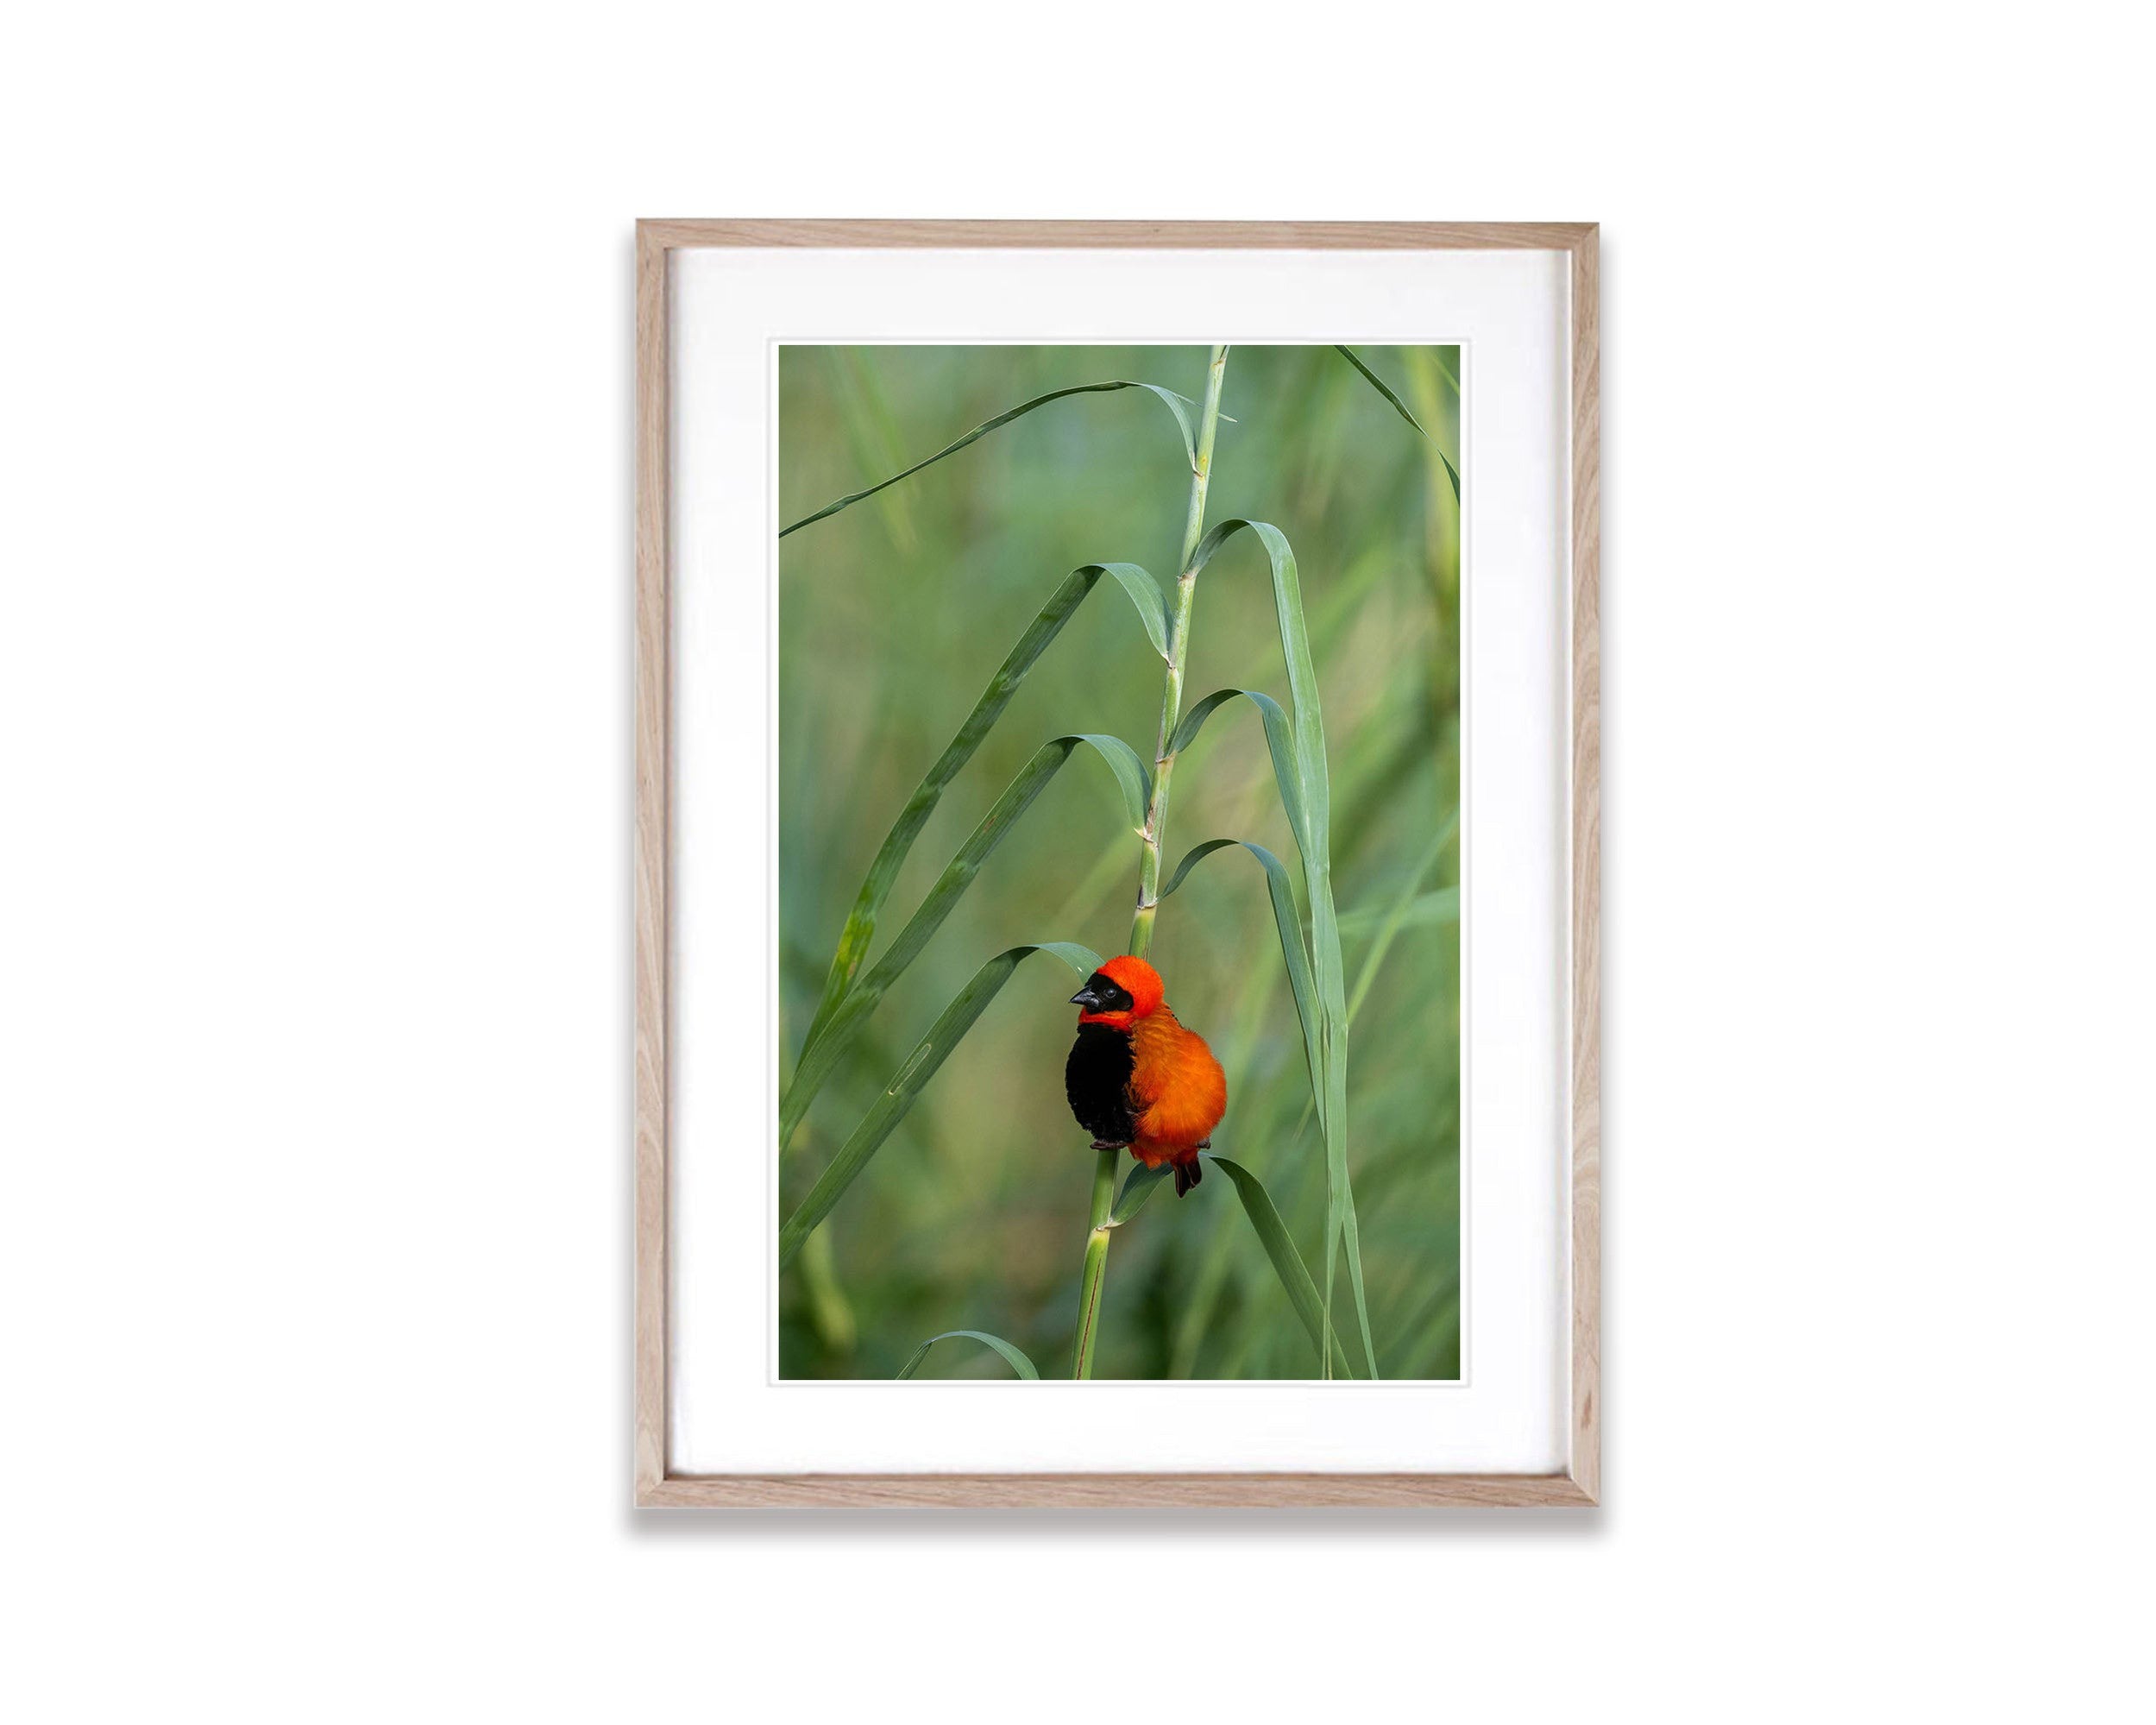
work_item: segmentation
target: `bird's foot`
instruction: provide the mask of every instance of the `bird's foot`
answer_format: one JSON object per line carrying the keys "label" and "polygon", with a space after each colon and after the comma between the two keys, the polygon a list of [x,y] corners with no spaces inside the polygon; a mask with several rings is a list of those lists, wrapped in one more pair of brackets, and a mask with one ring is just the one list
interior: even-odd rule
{"label": "bird's foot", "polygon": [[1103,1152],[1116,1151],[1128,1148],[1128,1143],[1111,1143],[1096,1138],[1090,1147],[1096,1151]]}

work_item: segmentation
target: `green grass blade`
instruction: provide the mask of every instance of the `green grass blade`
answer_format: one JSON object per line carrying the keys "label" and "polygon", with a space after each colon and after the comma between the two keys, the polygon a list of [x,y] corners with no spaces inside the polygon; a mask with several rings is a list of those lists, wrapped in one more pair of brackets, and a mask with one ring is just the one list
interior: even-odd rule
{"label": "green grass blade", "polygon": [[1134,836],[1142,831],[1152,792],[1151,775],[1134,748],[1120,738],[1104,733],[1072,733],[1057,741],[1090,746],[1105,760],[1122,793]]}
{"label": "green grass blade", "polygon": [[1284,866],[1272,852],[1251,841],[1216,839],[1196,846],[1184,858],[1159,896],[1162,900],[1176,891],[1197,863],[1220,849],[1239,845],[1258,860],[1264,871],[1285,968],[1303,1034],[1314,1105],[1322,1114],[1325,1105],[1322,1040],[1323,1017],[1317,988],[1304,943],[1292,886]]}
{"label": "green grass blade", "polygon": [[1168,1164],[1151,1169],[1141,1164],[1134,1166],[1115,1200],[1105,1225],[1110,1228],[1120,1226],[1138,1213],[1156,1187],[1173,1172]]}
{"label": "green grass blade", "polygon": [[936,1342],[955,1338],[967,1338],[981,1343],[1002,1357],[1020,1379],[1038,1381],[1039,1374],[1028,1357],[1014,1344],[987,1332],[965,1328],[943,1332],[925,1341],[896,1375],[898,1380],[912,1379]]}
{"label": "green grass blade", "polygon": [[1010,947],[984,963],[943,1012],[827,1166],[780,1232],[781,1267],[790,1262],[811,1231],[822,1221],[908,1111],[930,1079],[1022,961],[1034,952],[1046,952],[1059,959],[1083,979],[1103,962],[1096,953],[1072,942],[1040,942]]}
{"label": "green grass blade", "polygon": [[[1338,1247],[1348,1269],[1350,1287],[1355,1305],[1361,1344],[1373,1378],[1378,1377],[1374,1344],[1368,1318],[1367,1291],[1362,1271],[1359,1225],[1351,1184],[1343,1180],[1337,1187],[1341,1218]],[[1329,1322],[1330,1287],[1329,1281],[1325,1306]],[[1331,1274],[1332,1242],[1329,1241],[1328,1275]]]}
{"label": "green grass blade", "polygon": [[1106,762],[1118,785],[1133,831],[1143,828],[1151,778],[1135,752],[1119,738],[1089,733],[1059,737],[1042,746],[970,835],[890,947],[848,992],[806,1046],[781,1103],[780,1140],[782,1153],[789,1145],[800,1120],[880,1000],[925,947],[965,894],[987,859],[1079,746],[1090,746]]}
{"label": "green grass blade", "polygon": [[[1328,1326],[1311,1274],[1295,1248],[1265,1187],[1254,1174],[1233,1160],[1208,1151],[1204,1156],[1229,1175],[1248,1218],[1321,1360],[1328,1355],[1323,1340]],[[1331,1344],[1340,1350],[1342,1368],[1354,1376],[1347,1363],[1345,1350],[1336,1333]]]}
{"label": "green grass blade", "polygon": [[1304,862],[1311,922],[1311,953],[1320,1010],[1319,1068],[1323,1080],[1319,1119],[1326,1146],[1327,1217],[1323,1310],[1329,1335],[1332,1294],[1338,1259],[1344,1246],[1366,1358],[1375,1363],[1347,1155],[1347,1071],[1348,1037],[1343,962],[1330,877],[1329,847],[1330,785],[1320,698],[1293,551],[1284,534],[1268,523],[1233,518],[1208,533],[1191,559],[1191,573],[1200,570],[1230,538],[1247,528],[1261,543],[1269,560],[1279,632],[1293,703],[1292,723],[1302,820],[1296,832]]}
{"label": "green grass blade", "polygon": [[1207,534],[1191,559],[1191,574],[1200,572],[1229,539],[1247,528],[1262,543],[1270,562],[1276,614],[1292,701],[1292,733],[1300,806],[1297,835],[1304,854],[1306,870],[1317,866],[1329,872],[1329,786],[1320,698],[1300,594],[1299,578],[1292,551],[1284,535],[1270,524],[1236,518],[1222,523]]}
{"label": "green grass blade", "polygon": [[991,431],[1055,400],[1072,395],[1135,388],[1147,391],[1167,406],[1179,426],[1187,462],[1194,470],[1197,464],[1196,440],[1185,399],[1160,386],[1131,381],[1116,380],[1069,387],[1037,396],[976,426],[923,460],[874,485],[840,498],[781,529],[781,538],[859,502],[965,448]]}
{"label": "green grass blade", "polygon": [[1141,566],[1133,563],[1116,563],[1087,565],[1073,574],[1108,575],[1116,580],[1131,600],[1157,655],[1166,660],[1168,654],[1168,615],[1166,597],[1157,581]]}
{"label": "green grass blade", "polygon": [[1416,418],[1399,395],[1380,380],[1377,375],[1351,348],[1337,344],[1335,349],[1361,375],[1409,425],[1430,442],[1444,467],[1456,501],[1461,498],[1461,482],[1458,471],[1449,456]]}
{"label": "green grass blade", "polygon": [[802,1058],[822,1034],[845,998],[871,946],[881,909],[909,851],[950,783],[971,759],[1040,658],[1103,576],[1112,577],[1132,601],[1155,651],[1165,659],[1167,651],[1166,601],[1157,582],[1137,564],[1085,564],[1065,576],[1003,663],[954,737],[914,791],[884,839],[857,895],[833,958],[821,998],[803,1042]]}

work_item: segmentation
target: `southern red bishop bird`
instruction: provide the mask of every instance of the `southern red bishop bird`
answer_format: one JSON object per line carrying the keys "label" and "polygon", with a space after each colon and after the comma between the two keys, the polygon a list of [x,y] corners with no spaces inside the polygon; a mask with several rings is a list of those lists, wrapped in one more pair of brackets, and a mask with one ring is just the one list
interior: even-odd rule
{"label": "southern red bishop bird", "polygon": [[1081,1006],[1076,1040],[1066,1061],[1066,1096],[1078,1122],[1091,1133],[1098,1151],[1128,1147],[1147,1168],[1172,1165],[1179,1197],[1201,1181],[1199,1155],[1226,1110],[1225,1073],[1202,1036],[1183,1026],[1166,1002],[1161,978],[1146,960],[1128,955],[1112,958],[1093,973],[1071,1003]]}

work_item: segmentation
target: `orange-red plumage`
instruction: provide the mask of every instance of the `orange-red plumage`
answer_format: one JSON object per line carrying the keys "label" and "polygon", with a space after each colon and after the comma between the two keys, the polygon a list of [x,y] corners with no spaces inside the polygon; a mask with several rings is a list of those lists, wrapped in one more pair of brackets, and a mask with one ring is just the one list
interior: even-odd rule
{"label": "orange-red plumage", "polygon": [[1225,1112],[1225,1074],[1203,1037],[1182,1025],[1166,1001],[1160,977],[1146,960],[1125,954],[1108,960],[1072,1000],[1081,1006],[1078,1036],[1066,1065],[1066,1092],[1074,1114],[1103,1149],[1127,1147],[1147,1167],[1173,1166],[1179,1194],[1203,1177],[1197,1156]]}

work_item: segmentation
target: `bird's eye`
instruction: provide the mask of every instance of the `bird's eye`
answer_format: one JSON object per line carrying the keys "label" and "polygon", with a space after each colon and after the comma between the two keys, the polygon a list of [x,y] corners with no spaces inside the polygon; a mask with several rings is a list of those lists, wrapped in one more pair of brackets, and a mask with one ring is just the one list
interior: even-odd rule
{"label": "bird's eye", "polygon": [[1101,1012],[1130,1011],[1135,1004],[1133,998],[1128,992],[1104,973],[1097,972],[1089,978],[1084,994],[1091,996],[1091,1010]]}

